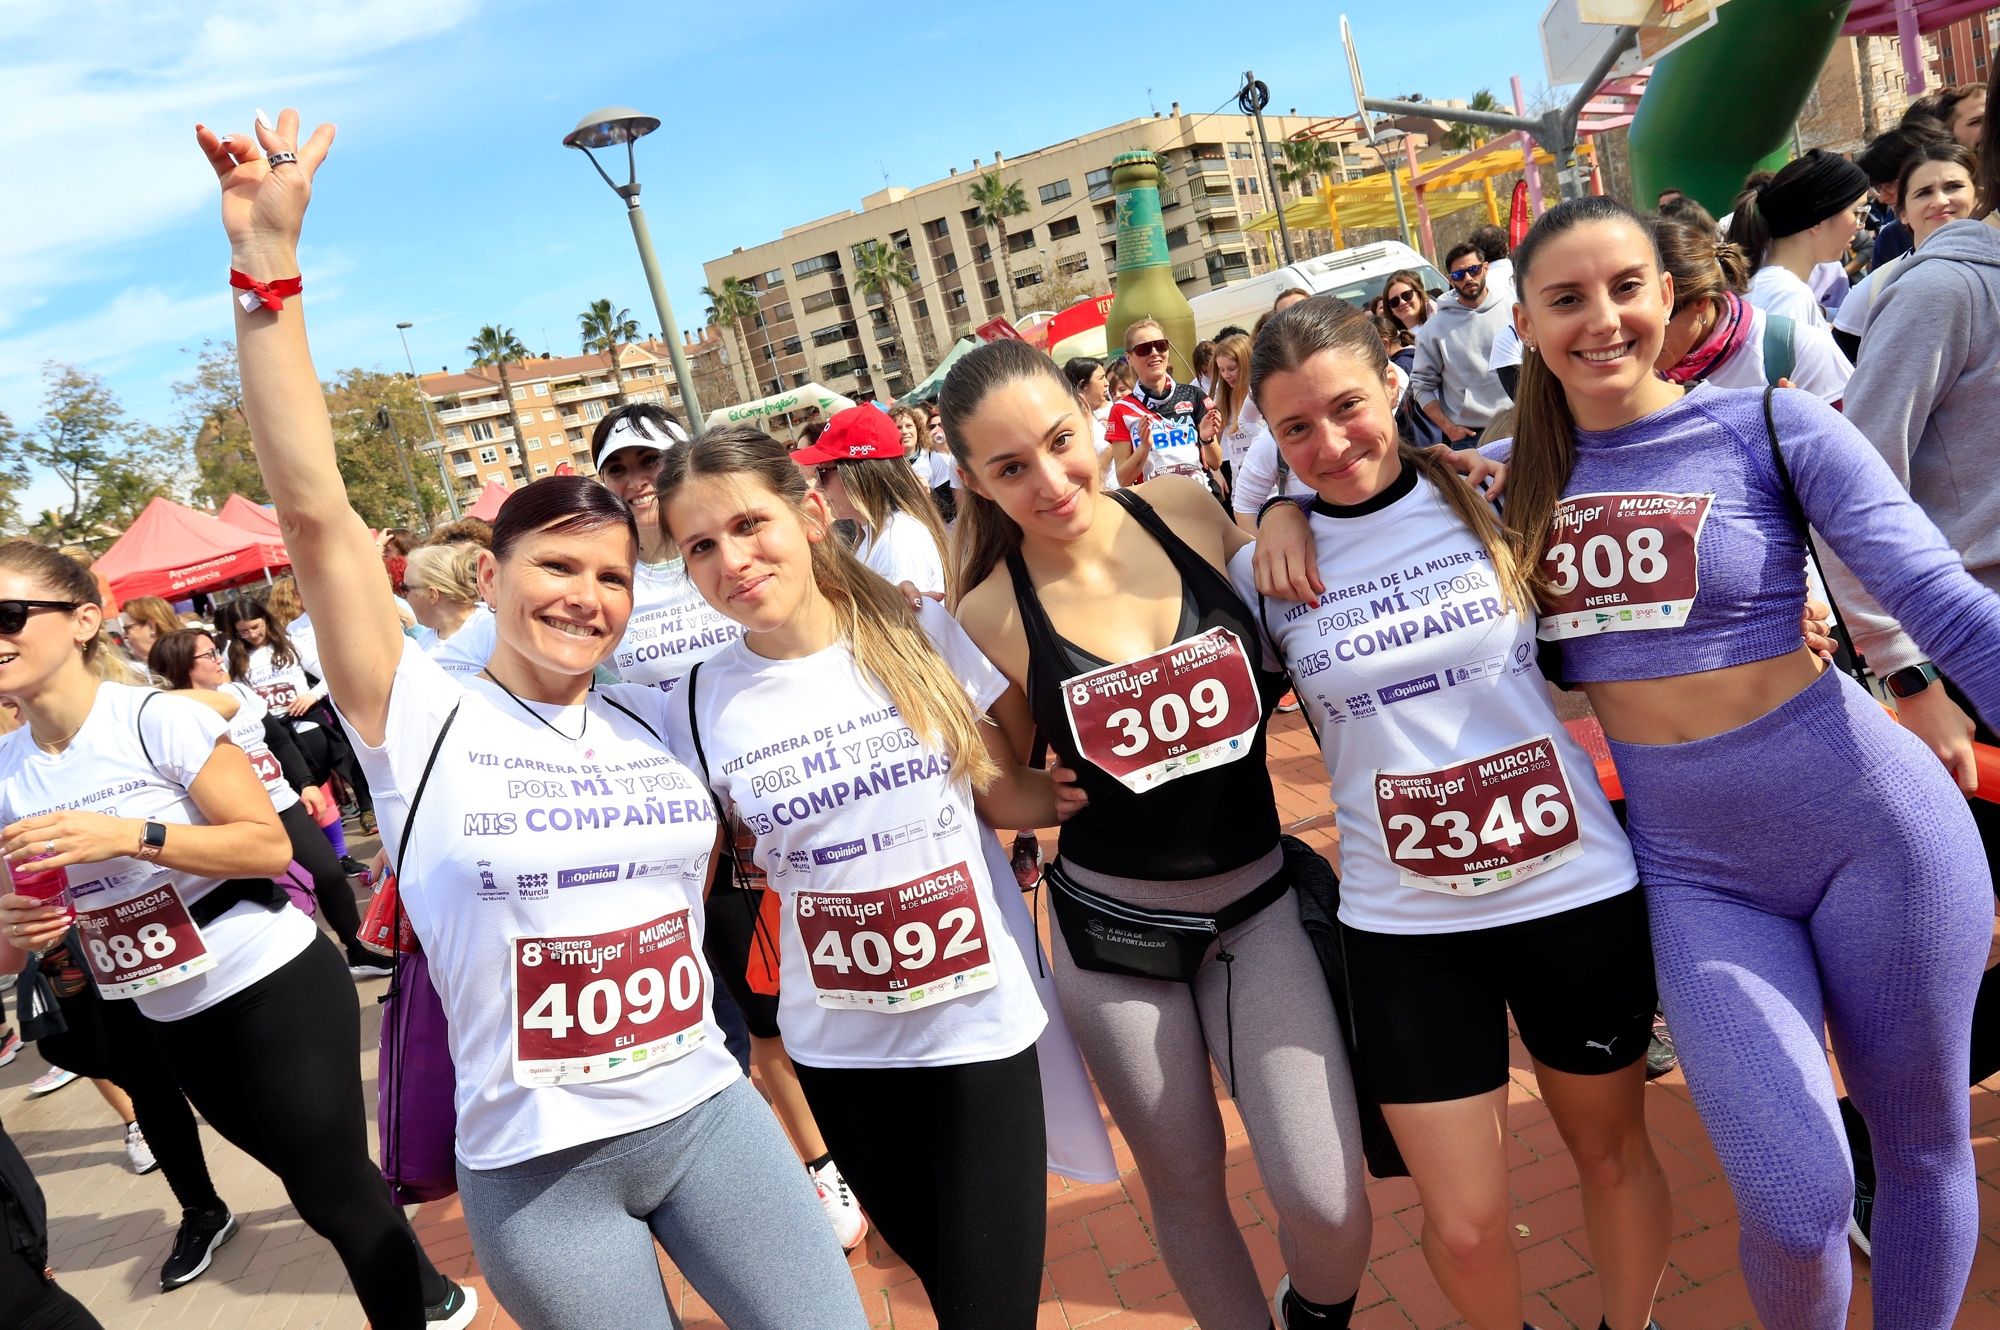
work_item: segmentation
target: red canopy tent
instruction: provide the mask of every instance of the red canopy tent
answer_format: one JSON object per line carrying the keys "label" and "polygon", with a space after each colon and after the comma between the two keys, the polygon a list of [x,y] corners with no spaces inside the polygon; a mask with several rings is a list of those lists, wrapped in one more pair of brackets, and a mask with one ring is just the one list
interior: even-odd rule
{"label": "red canopy tent", "polygon": [[232,586],[266,575],[271,568],[288,566],[280,547],[273,558],[268,545],[253,534],[162,497],[154,498],[127,530],[93,567],[121,601],[144,595],[156,595],[172,600]]}
{"label": "red canopy tent", "polygon": [[477,517],[490,523],[496,519],[502,507],[512,492],[504,483],[494,480],[488,482],[476,501],[464,511],[466,516]]}
{"label": "red canopy tent", "polygon": [[238,494],[232,494],[222,506],[217,515],[222,522],[256,536],[263,545],[268,567],[288,566],[289,562],[280,527],[272,510],[249,500]]}

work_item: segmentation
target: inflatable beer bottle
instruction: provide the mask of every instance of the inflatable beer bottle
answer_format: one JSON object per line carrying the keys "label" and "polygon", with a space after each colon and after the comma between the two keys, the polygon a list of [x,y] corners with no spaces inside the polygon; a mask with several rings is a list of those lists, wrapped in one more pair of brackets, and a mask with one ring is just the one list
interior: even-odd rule
{"label": "inflatable beer bottle", "polygon": [[1106,354],[1115,355],[1122,348],[1126,328],[1143,317],[1160,322],[1171,342],[1170,367],[1177,383],[1193,380],[1191,358],[1196,341],[1194,313],[1174,281],[1161,210],[1162,167],[1159,158],[1151,151],[1142,150],[1118,154],[1112,161],[1112,183],[1116,199],[1116,276],[1114,297],[1106,322]]}

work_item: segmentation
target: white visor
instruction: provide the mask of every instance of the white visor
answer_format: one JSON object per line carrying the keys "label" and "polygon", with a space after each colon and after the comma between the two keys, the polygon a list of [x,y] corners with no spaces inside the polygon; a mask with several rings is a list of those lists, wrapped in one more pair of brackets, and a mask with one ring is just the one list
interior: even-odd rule
{"label": "white visor", "polygon": [[610,456],[621,449],[631,447],[648,447],[664,450],[688,441],[688,436],[677,424],[670,420],[662,427],[636,416],[624,416],[613,422],[596,454],[594,464],[601,470]]}

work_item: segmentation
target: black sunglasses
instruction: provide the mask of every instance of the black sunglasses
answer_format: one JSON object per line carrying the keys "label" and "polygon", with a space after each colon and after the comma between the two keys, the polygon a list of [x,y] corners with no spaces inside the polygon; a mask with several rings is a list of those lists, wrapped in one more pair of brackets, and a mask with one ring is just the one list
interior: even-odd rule
{"label": "black sunglasses", "polygon": [[1128,354],[1135,357],[1167,354],[1171,348],[1171,342],[1165,338],[1141,343],[1130,348]]}
{"label": "black sunglasses", "polygon": [[838,472],[839,463],[835,462],[819,463],[814,469],[817,483],[820,487],[824,487]]}
{"label": "black sunglasses", "polygon": [[1486,266],[1483,262],[1464,267],[1450,270],[1447,275],[1454,282],[1464,281],[1483,272]]}
{"label": "black sunglasses", "polygon": [[9,599],[0,601],[0,635],[13,635],[21,632],[31,614],[41,610],[75,611],[83,602],[44,600]]}
{"label": "black sunglasses", "polygon": [[1388,298],[1388,304],[1392,306],[1398,306],[1408,303],[1415,303],[1417,299],[1416,292],[1407,289]]}

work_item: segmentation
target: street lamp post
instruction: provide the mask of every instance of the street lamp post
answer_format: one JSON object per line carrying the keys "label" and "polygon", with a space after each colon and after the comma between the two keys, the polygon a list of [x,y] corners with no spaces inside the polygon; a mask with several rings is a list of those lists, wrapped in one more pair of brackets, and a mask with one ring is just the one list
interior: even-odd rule
{"label": "street lamp post", "polygon": [[[640,191],[632,145],[639,138],[660,127],[660,120],[625,107],[604,107],[585,116],[563,140],[565,146],[583,150],[602,179],[627,203],[629,220],[669,352],[690,429],[700,428],[702,415],[693,377],[685,358],[665,284],[659,272],[647,222],[639,200]],[[597,161],[590,149],[608,147],[622,143],[627,147],[628,182],[618,185]]]}
{"label": "street lamp post", "polygon": [[448,470],[441,439],[429,406],[428,398],[421,387],[421,381],[416,372],[407,339],[407,332],[414,324],[407,321],[399,321],[396,325],[404,347],[413,385],[419,397],[431,439],[431,452],[437,467],[453,522],[462,516],[455,486]]}
{"label": "street lamp post", "polygon": [[1399,224],[1400,233],[1404,244],[1414,249],[1407,213],[1398,176],[1397,167],[1392,152],[1398,150],[1406,135],[1404,130],[1392,126],[1375,132],[1373,138],[1376,147],[1386,166]]}
{"label": "street lamp post", "polygon": [[434,525],[432,515],[424,503],[413,475],[400,433],[396,430],[391,413],[386,405],[379,405],[374,416],[375,427],[388,433],[406,486],[410,493],[417,512],[425,524],[426,532]]}

